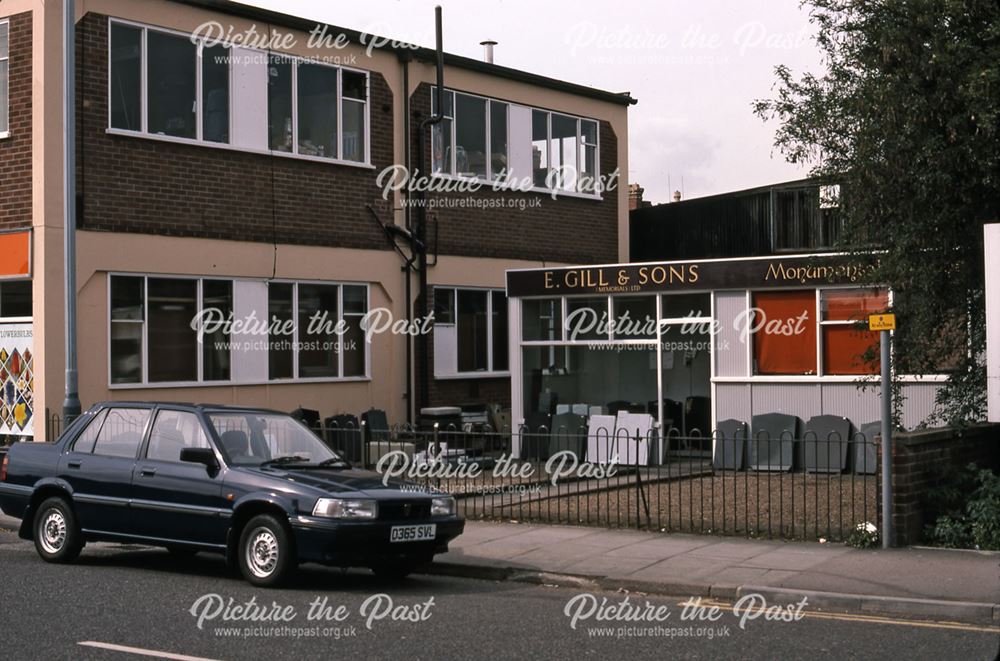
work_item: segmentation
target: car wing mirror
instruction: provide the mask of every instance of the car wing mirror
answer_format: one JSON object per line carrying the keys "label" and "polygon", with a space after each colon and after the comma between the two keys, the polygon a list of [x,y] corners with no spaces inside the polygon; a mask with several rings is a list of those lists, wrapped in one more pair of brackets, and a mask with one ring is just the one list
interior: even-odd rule
{"label": "car wing mirror", "polygon": [[190,447],[181,449],[180,456],[181,462],[197,463],[202,464],[211,470],[218,469],[218,464],[215,455],[211,448],[193,447]]}

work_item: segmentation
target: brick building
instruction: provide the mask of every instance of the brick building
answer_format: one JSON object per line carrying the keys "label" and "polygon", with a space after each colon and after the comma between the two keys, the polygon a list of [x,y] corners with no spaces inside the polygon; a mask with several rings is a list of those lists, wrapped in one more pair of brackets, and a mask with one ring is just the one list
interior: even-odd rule
{"label": "brick building", "polygon": [[[510,268],[627,260],[628,186],[600,186],[627,171],[627,110],[632,98],[446,53],[442,121],[430,129],[436,73],[433,50],[368,41],[361,33],[232,3],[209,0],[79,0],[76,4],[77,281],[80,394],[83,406],[105,399],[159,399],[318,409],[323,415],[381,408],[393,423],[412,417],[421,405],[511,402],[504,274]],[[0,332],[4,338],[2,433],[43,438],[44,415],[61,409],[64,379],[63,206],[63,95],[62,4],[29,0],[0,2]],[[432,332],[412,339],[384,331],[366,339],[362,319],[406,319],[424,306],[436,313]],[[418,203],[425,207],[426,291],[404,265],[415,244],[408,230],[423,216]],[[434,172],[427,195],[384,185],[393,166]],[[256,320],[264,324],[197,329],[191,319]],[[218,40],[212,26],[243,40]],[[329,37],[319,46],[309,37],[317,31]]]}

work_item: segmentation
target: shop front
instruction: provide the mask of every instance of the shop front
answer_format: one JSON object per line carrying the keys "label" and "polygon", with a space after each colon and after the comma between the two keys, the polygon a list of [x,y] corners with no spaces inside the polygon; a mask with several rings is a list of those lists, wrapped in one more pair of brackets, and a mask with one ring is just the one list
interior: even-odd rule
{"label": "shop front", "polygon": [[34,372],[31,261],[31,231],[0,232],[0,446],[12,441],[33,437],[35,432]]}
{"label": "shop front", "polygon": [[[825,254],[522,270],[507,271],[509,309],[513,420],[531,431],[557,428],[569,415],[583,416],[590,430],[595,420],[618,427],[627,419],[628,433],[652,434],[660,439],[650,453],[650,463],[675,455],[711,455],[714,431],[722,420],[745,421],[751,434],[754,416],[779,412],[805,420],[822,414],[847,417],[855,430],[879,418],[877,336],[862,326],[868,315],[891,307],[888,290],[861,286],[873,264],[838,254]],[[904,383],[903,425],[916,426],[930,413],[940,377],[898,376]]]}

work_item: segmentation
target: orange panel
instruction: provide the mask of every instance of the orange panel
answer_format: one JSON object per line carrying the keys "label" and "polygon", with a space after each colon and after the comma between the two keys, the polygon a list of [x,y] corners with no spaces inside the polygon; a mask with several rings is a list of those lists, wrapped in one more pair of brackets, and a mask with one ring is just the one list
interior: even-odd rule
{"label": "orange panel", "polygon": [[24,275],[30,275],[30,231],[23,232],[0,233],[0,277]]}
{"label": "orange panel", "polygon": [[760,292],[754,294],[754,304],[758,311],[754,316],[755,327],[759,327],[754,334],[754,345],[757,368],[756,373],[763,375],[815,374],[817,369],[815,312],[816,308],[815,290],[798,291]]}
{"label": "orange panel", "polygon": [[[843,325],[828,325],[823,327],[824,337],[824,373],[832,375],[860,375],[880,373],[880,362],[878,358],[879,334],[856,328],[848,323]],[[876,359],[874,364],[866,362],[862,357],[873,348]]]}
{"label": "orange panel", "polygon": [[881,313],[888,310],[888,292],[883,289],[852,289],[850,290],[828,290],[823,293],[826,312],[824,319],[829,320],[860,321],[866,321],[868,315]]}

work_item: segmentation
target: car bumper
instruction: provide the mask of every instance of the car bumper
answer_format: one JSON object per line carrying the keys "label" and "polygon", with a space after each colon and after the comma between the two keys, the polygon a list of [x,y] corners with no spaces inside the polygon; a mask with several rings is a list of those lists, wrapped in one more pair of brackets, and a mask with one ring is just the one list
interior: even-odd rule
{"label": "car bumper", "polygon": [[5,515],[17,518],[23,518],[29,504],[33,489],[30,487],[6,483],[0,483],[0,509]]}
{"label": "car bumper", "polygon": [[[300,516],[290,520],[300,562],[310,562],[338,566],[363,566],[370,567],[389,562],[408,561],[419,562],[430,561],[434,555],[448,551],[448,543],[463,532],[465,523],[463,519],[456,517],[415,521],[383,521],[345,522],[309,516]],[[390,543],[390,528],[399,525],[417,525],[436,524],[436,535],[433,540]]]}

